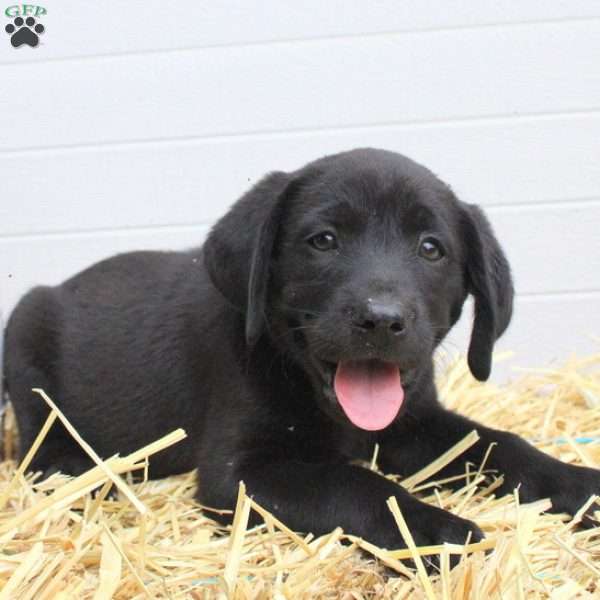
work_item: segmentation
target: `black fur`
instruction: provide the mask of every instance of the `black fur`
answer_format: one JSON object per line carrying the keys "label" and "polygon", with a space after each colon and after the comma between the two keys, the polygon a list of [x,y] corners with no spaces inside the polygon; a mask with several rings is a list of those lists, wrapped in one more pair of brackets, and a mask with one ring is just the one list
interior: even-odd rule
{"label": "black fur", "polygon": [[[320,159],[293,173],[273,173],[256,185],[215,225],[202,248],[185,252],[134,252],[102,261],[57,287],[39,287],[26,294],[13,313],[7,328],[5,371],[21,434],[22,452],[27,450],[47,415],[46,407],[30,388],[43,387],[101,456],[130,452],[178,427],[186,428],[188,439],[151,459],[151,475],[157,477],[199,468],[198,500],[212,507],[233,508],[240,479],[256,499],[295,529],[320,534],[338,526],[386,547],[403,545],[384,500],[395,495],[418,543],[463,542],[471,530],[475,539],[482,537],[477,525],[419,501],[394,483],[350,461],[370,458],[375,442],[381,445],[380,464],[384,469],[406,475],[418,470],[476,427],[482,440],[445,471],[449,475],[463,470],[465,460],[479,462],[491,442],[497,442],[489,464],[506,476],[502,491],[509,492],[519,484],[523,501],[550,496],[556,510],[575,512],[590,494],[600,492],[599,472],[563,464],[538,451],[514,435],[489,429],[448,411],[438,403],[433,382],[432,352],[459,317],[467,295],[475,296],[475,316],[468,357],[472,374],[483,381],[490,373],[492,346],[511,318],[513,290],[508,263],[481,210],[457,200],[450,189],[425,168],[398,154],[365,148]],[[341,410],[331,386],[333,369],[339,361],[376,359],[399,365],[406,397],[396,421],[382,431],[368,432],[353,426]],[[54,426],[31,466],[44,471],[60,468],[76,474],[91,464],[61,426]],[[446,254],[440,260],[428,261],[418,251],[423,235],[437,237]],[[338,246],[323,252],[306,241],[324,229],[337,234]],[[376,326],[381,317],[390,327]]]}

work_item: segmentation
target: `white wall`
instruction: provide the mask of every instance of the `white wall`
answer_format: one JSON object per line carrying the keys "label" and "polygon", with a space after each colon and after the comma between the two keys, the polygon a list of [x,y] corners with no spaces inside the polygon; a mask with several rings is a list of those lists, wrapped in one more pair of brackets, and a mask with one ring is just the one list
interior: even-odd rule
{"label": "white wall", "polygon": [[[127,249],[184,247],[200,243],[207,227],[251,184],[270,169],[291,169],[326,153],[366,144],[400,151],[427,165],[453,186],[461,198],[485,206],[513,264],[518,292],[515,320],[500,347],[516,350],[519,364],[536,365],[599,348],[588,336],[600,334],[600,27],[600,3],[596,0],[394,0],[216,1],[76,2],[72,0],[46,0],[42,42],[38,48],[13,48],[3,30],[9,19],[0,13],[0,277],[0,303],[5,315],[26,289],[37,283],[56,283],[99,258]],[[448,347],[465,348],[467,320]]]}

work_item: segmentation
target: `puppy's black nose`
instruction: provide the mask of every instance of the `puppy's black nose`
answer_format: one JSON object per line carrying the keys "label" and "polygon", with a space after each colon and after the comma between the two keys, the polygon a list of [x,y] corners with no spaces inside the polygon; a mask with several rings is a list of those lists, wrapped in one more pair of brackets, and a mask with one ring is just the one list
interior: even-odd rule
{"label": "puppy's black nose", "polygon": [[366,332],[373,331],[388,331],[394,335],[399,335],[405,333],[406,329],[406,320],[401,306],[397,304],[392,304],[373,302],[369,302],[361,312],[355,316],[352,322],[354,327]]}

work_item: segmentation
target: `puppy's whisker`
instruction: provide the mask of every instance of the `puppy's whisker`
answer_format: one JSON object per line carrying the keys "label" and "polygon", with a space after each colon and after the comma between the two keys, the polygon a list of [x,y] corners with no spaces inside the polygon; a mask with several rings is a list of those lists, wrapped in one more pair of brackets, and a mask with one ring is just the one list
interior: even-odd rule
{"label": "puppy's whisker", "polygon": [[326,313],[310,308],[302,308],[294,307],[287,305],[281,305],[282,310],[289,312],[294,312],[306,314],[310,314],[312,316],[326,316]]}
{"label": "puppy's whisker", "polygon": [[294,333],[300,330],[315,329],[320,329],[315,326],[300,326],[298,327],[290,328],[280,334],[276,336],[271,336],[272,342],[276,342],[280,341],[285,338],[294,335]]}

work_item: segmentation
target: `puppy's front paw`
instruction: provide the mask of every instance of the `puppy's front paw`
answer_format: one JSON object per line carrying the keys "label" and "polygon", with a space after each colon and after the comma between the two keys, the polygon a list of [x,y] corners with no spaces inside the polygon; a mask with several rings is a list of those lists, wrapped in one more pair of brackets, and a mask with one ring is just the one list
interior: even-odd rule
{"label": "puppy's front paw", "polygon": [[[524,502],[531,502],[547,497],[552,503],[551,512],[573,515],[583,506],[592,495],[600,495],[600,470],[593,469],[564,463],[546,456],[541,459],[538,455],[522,462],[521,469],[505,470],[503,484],[498,490],[497,494],[513,493],[514,489],[518,489],[520,500]],[[600,508],[597,504],[592,504],[583,520],[583,524],[588,526],[595,524],[590,517],[593,511]]]}
{"label": "puppy's front paw", "polygon": [[[439,545],[444,543],[465,544],[468,539],[470,543],[480,542],[484,537],[482,530],[473,522],[436,507],[420,501],[414,498],[409,498],[399,505],[417,547]],[[402,538],[392,515],[389,512],[378,519],[377,526],[365,536],[369,541],[389,550],[406,548],[406,544]]]}
{"label": "puppy's front paw", "polygon": [[[473,522],[462,518],[433,506],[423,505],[425,507],[417,513],[405,514],[410,531],[417,546],[436,546],[447,542],[456,544],[475,543],[481,541],[484,537],[482,530]],[[432,555],[423,560],[429,569],[439,568],[439,555]],[[452,567],[458,563],[459,557],[452,554],[450,561]],[[406,561],[412,566],[412,561]]]}
{"label": "puppy's front paw", "polygon": [[448,543],[463,544],[467,542],[473,543],[481,541],[484,537],[482,530],[472,521],[464,519],[446,511],[431,506],[431,511],[426,516],[413,526],[409,523],[409,527],[417,545],[440,545],[446,542]]}
{"label": "puppy's front paw", "polygon": [[[552,512],[567,513],[573,516],[592,495],[600,495],[600,470],[565,464],[561,464],[561,468],[556,469],[552,479],[550,494],[547,494],[552,502]],[[582,521],[582,525],[589,527],[598,524],[593,518],[593,512],[600,509],[597,503],[592,503]]]}

